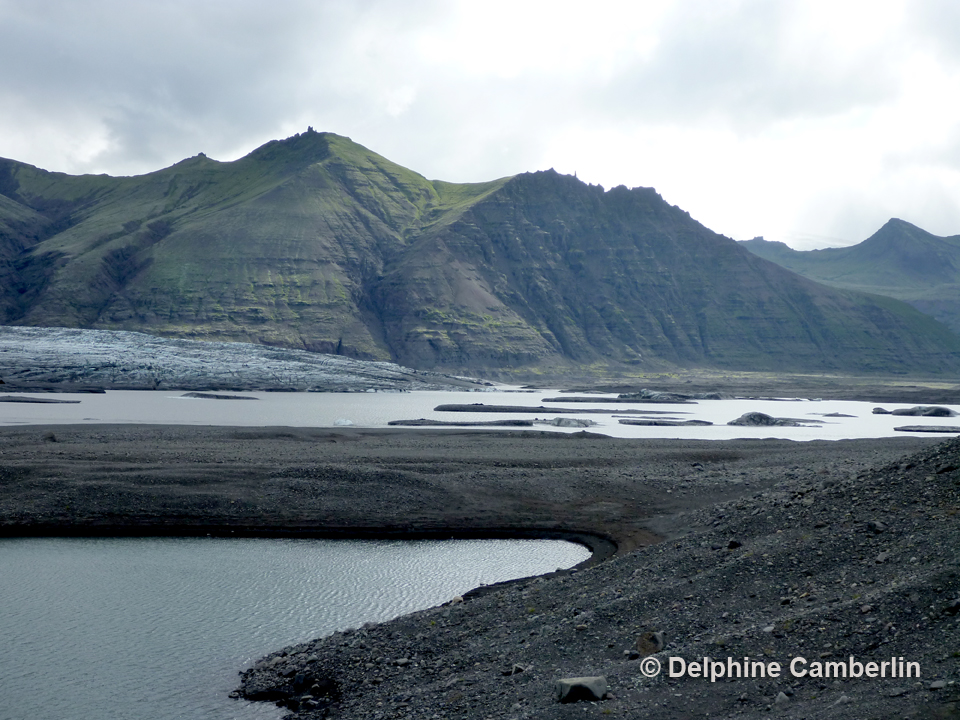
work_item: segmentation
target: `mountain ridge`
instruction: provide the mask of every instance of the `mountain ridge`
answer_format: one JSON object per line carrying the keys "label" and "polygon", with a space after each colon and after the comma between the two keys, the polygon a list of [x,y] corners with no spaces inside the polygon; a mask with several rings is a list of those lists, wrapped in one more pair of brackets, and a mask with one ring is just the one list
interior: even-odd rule
{"label": "mountain ridge", "polygon": [[940,372],[960,370],[960,340],[926,316],[894,301],[825,288],[754,256],[732,240],[710,231],[649,188],[601,188],[549,170],[469,185],[431,181],[343,137],[311,130],[286,139],[268,142],[241,159],[223,163],[198,155],[147,175],[121,178],[53,174],[12,160],[0,160],[0,324],[142,331],[168,337],[253,342],[454,371],[505,373],[628,368],[634,371],[696,366],[753,370],[901,372]]}
{"label": "mountain ridge", "polygon": [[745,248],[758,255],[817,282],[840,288],[856,290],[895,298],[904,301],[947,325],[955,332],[960,333],[960,235],[943,237],[937,236],[901,219],[892,218],[870,237],[853,246],[805,251],[794,250],[782,243],[773,243],[759,238],[741,243]]}

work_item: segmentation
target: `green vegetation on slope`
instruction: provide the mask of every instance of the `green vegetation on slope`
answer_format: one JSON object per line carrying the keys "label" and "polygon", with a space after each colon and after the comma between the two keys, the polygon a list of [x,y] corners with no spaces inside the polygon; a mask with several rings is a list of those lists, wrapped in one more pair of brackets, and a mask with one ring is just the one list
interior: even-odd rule
{"label": "green vegetation on slope", "polygon": [[525,369],[711,367],[763,370],[855,370],[884,373],[959,370],[960,339],[900,303],[822,287],[755,258],[732,241],[712,233],[649,189],[616,188],[608,192],[551,171],[468,185],[430,181],[340,136],[311,131],[269,143],[235,162],[221,163],[200,155],[148,175],[126,178],[53,174],[13,161],[0,161],[0,323],[136,330],[195,339],[238,340],[459,370],[512,372]]}

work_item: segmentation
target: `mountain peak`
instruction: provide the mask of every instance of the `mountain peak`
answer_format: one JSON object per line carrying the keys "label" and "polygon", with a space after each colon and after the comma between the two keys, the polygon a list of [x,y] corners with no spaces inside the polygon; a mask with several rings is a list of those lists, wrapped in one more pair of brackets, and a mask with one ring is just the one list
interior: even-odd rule
{"label": "mountain peak", "polygon": [[905,253],[912,253],[912,248],[919,247],[934,247],[941,244],[942,239],[906,221],[896,218],[891,218],[875,233],[858,246],[863,253],[889,252],[899,256]]}
{"label": "mountain peak", "polygon": [[329,139],[339,137],[329,133],[318,133],[309,126],[306,132],[297,134],[281,140],[272,140],[257,148],[243,158],[264,162],[290,161],[294,160],[311,164],[322,160],[329,156]]}
{"label": "mountain peak", "polygon": [[601,188],[550,170],[470,185],[430,181],[345,137],[308,130],[264,145],[238,161],[218,163],[197,155],[176,169],[122,180],[44,175],[14,169],[7,184],[31,203],[0,202],[0,323],[146,331],[166,336],[245,341],[405,363],[410,367],[502,372],[599,367],[652,369],[683,366],[770,370],[955,371],[960,365],[960,340],[907,306],[823,288],[767,263],[753,262],[733,241],[710,231],[648,188]]}
{"label": "mountain peak", "polygon": [[908,228],[916,230],[922,230],[919,227],[907,221],[897,218],[890,218],[881,228],[881,230],[888,228],[897,228],[901,229]]}
{"label": "mountain peak", "polygon": [[842,248],[829,248],[813,251],[782,252],[768,243],[750,241],[742,244],[752,252],[813,280],[837,287],[862,290],[903,300],[941,320],[955,331],[960,331],[960,300],[957,289],[960,284],[960,236],[940,237],[900,218],[891,218],[869,238],[858,244]]}

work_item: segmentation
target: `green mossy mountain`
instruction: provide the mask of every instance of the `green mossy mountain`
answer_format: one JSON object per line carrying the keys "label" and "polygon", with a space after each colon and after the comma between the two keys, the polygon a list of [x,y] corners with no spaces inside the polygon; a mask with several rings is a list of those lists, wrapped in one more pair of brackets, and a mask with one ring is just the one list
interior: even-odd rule
{"label": "green mossy mountain", "polygon": [[891,219],[870,238],[854,246],[806,251],[796,251],[783,243],[766,241],[760,238],[740,243],[753,253],[815,281],[834,287],[855,290],[887,296],[901,300],[934,317],[960,334],[960,236],[939,237],[900,219]]}
{"label": "green mossy mountain", "polygon": [[673,366],[782,371],[955,372],[960,369],[960,338],[927,316],[897,301],[821,286],[751,254],[734,241],[712,232],[647,188],[605,190],[550,171],[524,174],[477,185],[430,181],[342,137],[311,131],[266,144],[238,161],[223,163],[199,155],[160,171],[137,177],[70,176],[0,159],[0,324],[134,330],[172,337],[253,342],[397,362],[414,367],[476,372],[593,371],[606,368],[661,369]]}

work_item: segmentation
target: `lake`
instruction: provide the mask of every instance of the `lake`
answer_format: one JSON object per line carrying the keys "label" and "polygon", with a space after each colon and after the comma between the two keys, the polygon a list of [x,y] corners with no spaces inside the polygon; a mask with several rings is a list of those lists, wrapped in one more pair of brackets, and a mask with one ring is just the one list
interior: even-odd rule
{"label": "lake", "polygon": [[[257,400],[222,400],[187,398],[181,392],[159,391],[109,391],[104,394],[36,394],[41,399],[80,400],[79,404],[33,404],[0,402],[0,425],[75,423],[146,423],[232,426],[363,427],[386,427],[390,420],[425,418],[435,420],[481,422],[499,419],[537,418],[544,420],[559,416],[533,410],[528,414],[438,412],[433,409],[440,404],[470,404],[575,407],[580,413],[561,416],[586,419],[598,423],[589,430],[616,437],[698,439],[777,438],[801,440],[892,437],[908,434],[893,430],[902,425],[960,425],[956,418],[912,417],[873,414],[874,403],[852,401],[788,399],[766,400],[745,399],[701,400],[691,404],[605,404],[599,401],[612,395],[597,395],[597,403],[544,403],[545,398],[562,396],[558,390],[524,391],[501,389],[487,392],[458,392],[426,391],[403,393],[307,393],[263,392],[237,393]],[[725,424],[747,412],[756,411],[779,417],[821,421],[804,427],[738,427]],[[617,421],[632,409],[646,413],[635,417],[709,421],[712,426],[677,426],[667,427],[622,425]],[[576,432],[580,430],[537,425],[539,429],[561,432]],[[907,404],[885,403],[884,409],[907,408]],[[603,415],[583,412],[597,409],[605,410]],[[960,406],[949,406],[959,412]]]}
{"label": "lake", "polygon": [[0,539],[0,638],[0,718],[130,720],[274,720],[284,713],[270,703],[251,703],[227,697],[238,684],[238,672],[269,652],[340,630],[438,605],[479,585],[571,567],[590,556],[584,547],[563,541],[537,540],[365,541],[182,538]]}

